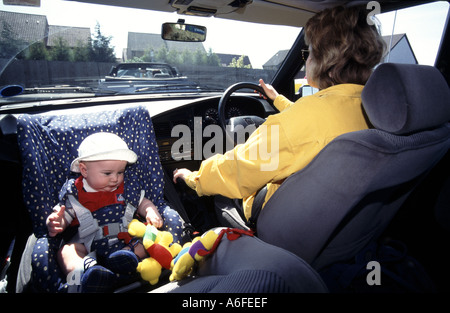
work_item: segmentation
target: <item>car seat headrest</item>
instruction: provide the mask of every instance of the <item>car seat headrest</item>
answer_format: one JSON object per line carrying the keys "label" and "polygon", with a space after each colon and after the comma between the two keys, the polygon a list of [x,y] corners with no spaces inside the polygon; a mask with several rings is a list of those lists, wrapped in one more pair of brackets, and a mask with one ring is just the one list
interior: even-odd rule
{"label": "car seat headrest", "polygon": [[442,74],[434,67],[430,66],[406,64],[385,63],[378,66],[369,79],[362,92],[362,98],[363,106],[372,125],[379,129],[398,135],[402,135],[439,126],[450,120],[450,89]]}

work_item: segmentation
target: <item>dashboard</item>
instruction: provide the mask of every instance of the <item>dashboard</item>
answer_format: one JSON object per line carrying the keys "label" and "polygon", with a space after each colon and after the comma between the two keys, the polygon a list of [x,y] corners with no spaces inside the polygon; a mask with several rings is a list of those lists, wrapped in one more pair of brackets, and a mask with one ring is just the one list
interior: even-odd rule
{"label": "dashboard", "polygon": [[[210,139],[204,133],[205,128],[215,124],[217,128],[209,127],[209,129],[218,129],[219,125],[218,110],[218,104],[221,97],[211,97],[202,99],[152,117],[153,126],[157,139],[160,154],[161,164],[166,165],[180,160],[191,161],[195,160],[200,162],[203,158],[203,154],[200,158],[202,146]],[[264,100],[249,96],[231,96],[226,106],[226,118],[251,115],[265,118],[270,114],[274,113],[274,109]],[[183,135],[185,145],[178,146],[177,142]],[[177,143],[177,147],[173,146]]]}
{"label": "dashboard", "polygon": [[[45,104],[33,105],[26,109],[20,108],[18,110],[31,114],[54,114],[56,108],[60,114],[76,114],[82,112],[98,113],[107,110],[113,110],[127,106],[144,105],[147,109],[151,117],[157,141],[161,164],[168,170],[178,167],[185,167],[193,170],[197,169],[202,160],[209,156],[203,153],[204,144],[209,142],[213,135],[208,133],[208,129],[214,129],[218,132],[222,133],[219,123],[218,112],[218,104],[222,96],[218,94],[201,97],[179,97],[153,98],[146,95],[129,95],[109,97],[77,99],[71,100],[52,100]],[[258,96],[247,94],[231,95],[226,106],[226,118],[241,116],[257,116],[264,119],[277,111],[268,101]],[[222,146],[212,153],[223,153],[228,150],[224,138]],[[3,132],[5,126],[9,119],[3,117],[0,124]],[[11,115],[12,130],[16,128],[15,117]],[[173,146],[178,144],[184,135],[183,144],[188,140],[188,145]],[[182,134],[176,130],[183,130]],[[217,147],[221,144],[217,141]],[[12,114],[16,115],[13,109]]]}

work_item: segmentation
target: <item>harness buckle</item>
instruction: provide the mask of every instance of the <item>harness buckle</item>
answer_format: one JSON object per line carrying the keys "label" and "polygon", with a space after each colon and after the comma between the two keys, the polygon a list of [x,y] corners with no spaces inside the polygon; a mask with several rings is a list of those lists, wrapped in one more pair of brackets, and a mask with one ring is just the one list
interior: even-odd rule
{"label": "harness buckle", "polygon": [[99,230],[99,226],[97,220],[93,219],[92,216],[88,216],[87,214],[82,214],[81,216],[77,216],[80,224],[80,226],[78,230],[80,238],[85,238]]}
{"label": "harness buckle", "polygon": [[107,224],[102,227],[104,237],[117,237],[117,236],[122,230],[121,224],[119,223],[109,223],[111,224]]}

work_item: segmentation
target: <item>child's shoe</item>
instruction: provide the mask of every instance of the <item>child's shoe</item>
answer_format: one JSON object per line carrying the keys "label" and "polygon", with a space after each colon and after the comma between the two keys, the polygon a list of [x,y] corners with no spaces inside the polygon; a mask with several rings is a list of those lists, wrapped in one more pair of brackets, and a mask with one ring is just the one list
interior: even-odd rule
{"label": "child's shoe", "polygon": [[119,250],[110,254],[106,260],[105,265],[108,269],[117,274],[125,274],[130,275],[136,273],[137,266],[139,261],[135,253],[129,250]]}
{"label": "child's shoe", "polygon": [[113,272],[108,269],[100,265],[96,265],[91,267],[86,270],[81,278],[81,292],[86,293],[104,293],[113,291],[116,281],[116,276]]}

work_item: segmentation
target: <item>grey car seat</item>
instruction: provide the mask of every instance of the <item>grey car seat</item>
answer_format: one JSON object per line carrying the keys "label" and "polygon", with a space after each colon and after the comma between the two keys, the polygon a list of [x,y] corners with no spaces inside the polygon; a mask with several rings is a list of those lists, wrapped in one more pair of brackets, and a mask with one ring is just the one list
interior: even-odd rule
{"label": "grey car seat", "polygon": [[336,262],[348,260],[370,242],[380,236],[410,193],[447,152],[450,146],[450,92],[446,81],[436,68],[429,66],[398,64],[382,64],[375,71],[365,86],[362,96],[364,109],[374,128],[345,134],[337,138],[324,148],[316,158],[305,168],[287,179],[262,210],[257,223],[259,237],[266,242],[275,244],[299,256],[318,270]]}

